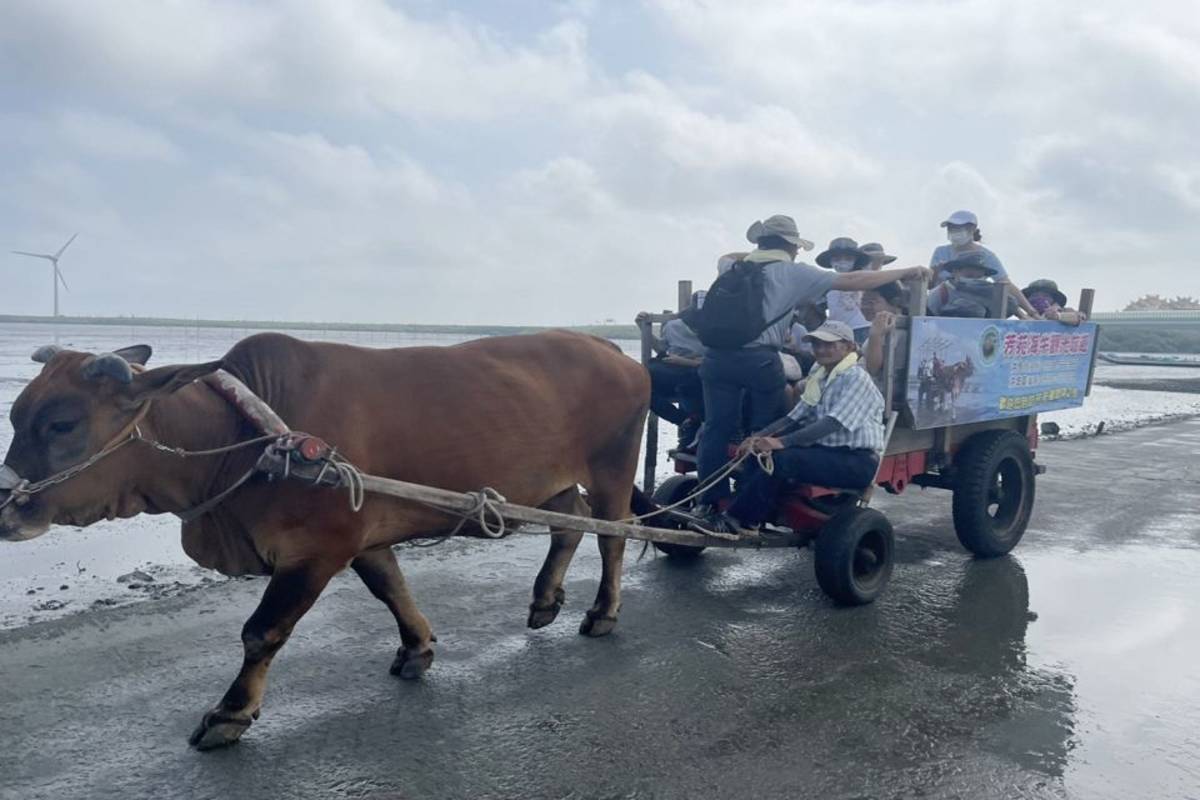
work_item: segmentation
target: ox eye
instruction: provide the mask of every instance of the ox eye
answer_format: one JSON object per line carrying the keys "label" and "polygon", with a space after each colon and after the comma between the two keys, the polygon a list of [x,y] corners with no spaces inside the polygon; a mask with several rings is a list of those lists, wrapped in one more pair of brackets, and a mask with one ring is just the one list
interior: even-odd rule
{"label": "ox eye", "polygon": [[51,433],[57,435],[65,435],[74,431],[79,424],[79,420],[64,420],[51,423],[48,428]]}

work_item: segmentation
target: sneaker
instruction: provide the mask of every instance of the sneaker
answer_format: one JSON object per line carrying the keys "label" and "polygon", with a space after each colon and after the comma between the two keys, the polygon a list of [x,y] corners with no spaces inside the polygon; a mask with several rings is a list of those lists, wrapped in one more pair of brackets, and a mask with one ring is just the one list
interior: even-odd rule
{"label": "sneaker", "polygon": [[678,449],[682,451],[687,451],[694,452],[698,441],[699,430],[701,426],[700,420],[694,417],[690,417],[678,427]]}
{"label": "sneaker", "polygon": [[709,533],[727,537],[747,537],[759,535],[759,530],[755,528],[747,528],[738,520],[727,512],[719,512],[703,518],[702,524],[693,526],[696,531],[703,533]]}

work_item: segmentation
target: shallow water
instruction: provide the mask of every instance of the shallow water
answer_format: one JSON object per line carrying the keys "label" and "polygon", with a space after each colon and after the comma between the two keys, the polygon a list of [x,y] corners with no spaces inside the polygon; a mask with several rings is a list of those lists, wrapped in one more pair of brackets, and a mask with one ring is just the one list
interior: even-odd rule
{"label": "shallow water", "polygon": [[[85,530],[58,526],[37,540],[16,544],[0,543],[0,629],[80,611],[95,604],[112,605],[171,594],[220,576],[196,567],[183,553],[179,541],[179,524],[173,516],[143,516],[132,519],[98,523]],[[156,349],[151,364],[196,362],[220,358],[230,346],[256,330],[232,328],[18,324],[0,324],[0,452],[6,452],[12,433],[6,417],[14,399],[41,367],[28,358],[38,346],[57,340],[62,346],[94,353],[138,343],[148,343]],[[1093,431],[1102,420],[1109,431],[1200,412],[1200,394],[1157,390],[1159,382],[1181,380],[1181,369],[1099,365],[1093,393],[1084,407],[1043,415],[1042,420],[1059,422],[1065,437]],[[371,347],[446,346],[472,339],[464,335],[316,330],[287,332],[300,338],[341,342]],[[665,451],[675,443],[673,427],[660,426],[658,472],[664,478],[671,470]],[[117,583],[116,579],[138,568],[155,580]],[[638,358],[640,343],[628,340],[617,342],[628,355]],[[1125,388],[1110,388],[1100,384],[1116,380]]]}

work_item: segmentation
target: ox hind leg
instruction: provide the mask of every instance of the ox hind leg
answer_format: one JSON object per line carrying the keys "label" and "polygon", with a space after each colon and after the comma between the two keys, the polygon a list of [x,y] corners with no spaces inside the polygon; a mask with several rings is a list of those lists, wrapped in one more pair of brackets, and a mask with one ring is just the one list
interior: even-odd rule
{"label": "ox hind leg", "polygon": [[[567,569],[582,538],[583,533],[553,529],[549,551],[535,582],[527,623],[528,627],[536,629],[546,626],[555,620],[565,601],[563,583]],[[590,509],[575,486],[555,496],[540,507],[546,510],[581,516],[590,516]]]}
{"label": "ox hind leg", "polygon": [[269,667],[274,656],[287,640],[296,623],[311,607],[332,577],[343,565],[318,562],[277,569],[272,576],[260,603],[243,628],[244,661],[239,673],[220,702],[204,716],[188,741],[202,751],[235,742],[259,715]]}
{"label": "ox hind leg", "polygon": [[[591,479],[587,487],[589,504],[594,518],[613,521],[628,518],[645,414],[644,410],[621,436],[615,437],[604,451],[598,454],[591,464]],[[592,637],[606,636],[615,628],[621,603],[621,577],[626,541],[623,537],[596,536],[602,560],[602,575],[595,602],[580,625],[580,633]]]}
{"label": "ox hind leg", "polygon": [[416,679],[430,667],[434,658],[432,644],[436,639],[426,618],[418,609],[409,591],[392,549],[388,547],[382,547],[363,552],[350,565],[373,595],[386,605],[396,619],[401,639],[401,645],[390,668],[390,673],[405,679]]}

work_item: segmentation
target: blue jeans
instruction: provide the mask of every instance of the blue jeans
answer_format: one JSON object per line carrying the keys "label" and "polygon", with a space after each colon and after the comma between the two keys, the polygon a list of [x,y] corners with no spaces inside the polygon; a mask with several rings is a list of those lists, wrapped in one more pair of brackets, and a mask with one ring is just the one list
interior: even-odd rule
{"label": "blue jeans", "polygon": [[817,446],[783,448],[773,452],[774,470],[770,475],[763,471],[755,458],[747,459],[748,473],[739,480],[737,495],[727,511],[744,525],[754,528],[775,518],[779,493],[787,483],[815,485],[828,488],[849,489],[864,489],[872,483],[878,470],[877,456],[873,451]]}
{"label": "blue jeans", "polygon": [[[698,449],[698,475],[702,481],[719,471],[728,461],[728,446],[737,436],[741,427],[743,394],[749,399],[748,433],[762,429],[787,412],[784,375],[778,352],[769,348],[743,348],[736,350],[710,350],[700,366],[700,375],[703,386],[705,422]],[[703,494],[702,502],[714,505],[730,494],[728,479],[716,483]]]}
{"label": "blue jeans", "polygon": [[646,365],[651,379],[651,411],[661,418],[677,426],[681,425],[691,417],[704,417],[702,386],[698,373],[698,367],[667,363],[660,360],[653,360]]}

